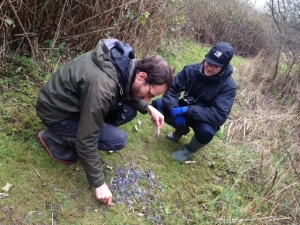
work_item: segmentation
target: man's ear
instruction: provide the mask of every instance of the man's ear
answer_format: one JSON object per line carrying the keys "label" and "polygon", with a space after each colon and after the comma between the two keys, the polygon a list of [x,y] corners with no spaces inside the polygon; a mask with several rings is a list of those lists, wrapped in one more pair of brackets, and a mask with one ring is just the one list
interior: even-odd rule
{"label": "man's ear", "polygon": [[145,81],[147,77],[147,73],[143,72],[139,72],[136,74],[136,78],[139,80],[141,80]]}

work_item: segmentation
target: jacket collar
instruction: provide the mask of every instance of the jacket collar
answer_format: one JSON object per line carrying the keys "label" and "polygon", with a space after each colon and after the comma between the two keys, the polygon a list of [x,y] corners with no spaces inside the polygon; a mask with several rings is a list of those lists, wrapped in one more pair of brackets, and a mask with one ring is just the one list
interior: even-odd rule
{"label": "jacket collar", "polygon": [[200,78],[202,82],[207,84],[210,83],[214,83],[221,82],[227,78],[228,77],[230,77],[233,72],[233,69],[231,65],[229,64],[226,68],[222,69],[220,73],[216,75],[210,76],[206,76],[204,73],[204,63],[203,61],[200,65],[199,71],[200,75]]}
{"label": "jacket collar", "polygon": [[128,81],[125,88],[125,94],[126,98],[130,97],[130,93],[132,85],[135,80],[136,74],[136,59],[132,59],[129,66],[128,73]]}

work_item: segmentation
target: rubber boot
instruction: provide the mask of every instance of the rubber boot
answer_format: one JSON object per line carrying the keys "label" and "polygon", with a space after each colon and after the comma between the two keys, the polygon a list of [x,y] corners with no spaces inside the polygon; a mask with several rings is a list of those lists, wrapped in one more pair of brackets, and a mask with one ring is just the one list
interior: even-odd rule
{"label": "rubber boot", "polygon": [[178,128],[172,133],[166,135],[166,138],[173,141],[178,142],[179,140],[182,136],[187,134],[190,130],[188,126],[184,126],[186,127]]}
{"label": "rubber boot", "polygon": [[39,132],[38,135],[39,140],[41,143],[46,149],[49,154],[56,160],[60,162],[65,164],[69,164],[74,163],[77,159],[77,154],[75,148],[75,141],[73,145],[69,143],[64,140],[58,135],[52,132],[48,129]]}
{"label": "rubber boot", "polygon": [[202,144],[197,141],[194,135],[193,137],[189,143],[185,145],[180,149],[172,153],[172,157],[177,161],[180,162],[184,162],[190,158],[194,153],[198,151],[206,145],[207,144]]}

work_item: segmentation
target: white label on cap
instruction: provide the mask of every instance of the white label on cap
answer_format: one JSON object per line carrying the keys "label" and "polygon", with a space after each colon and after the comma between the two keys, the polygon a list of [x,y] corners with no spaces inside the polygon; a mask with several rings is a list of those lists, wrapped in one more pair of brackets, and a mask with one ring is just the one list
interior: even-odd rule
{"label": "white label on cap", "polygon": [[221,52],[217,50],[214,54],[217,58],[221,57],[222,56],[222,52]]}

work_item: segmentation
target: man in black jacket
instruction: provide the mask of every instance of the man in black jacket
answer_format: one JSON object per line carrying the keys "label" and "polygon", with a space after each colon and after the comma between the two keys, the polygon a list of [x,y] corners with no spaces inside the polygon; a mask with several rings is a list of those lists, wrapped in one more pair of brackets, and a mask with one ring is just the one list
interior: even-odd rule
{"label": "man in black jacket", "polygon": [[[183,162],[190,158],[196,152],[209,143],[219,129],[225,122],[229,115],[235,99],[237,88],[232,76],[233,69],[230,62],[234,54],[234,48],[225,42],[218,42],[209,52],[202,63],[185,66],[183,70],[176,75],[168,92],[163,95],[163,97],[153,101],[152,105],[160,111],[165,117],[165,122],[175,128],[174,132],[165,137],[169,139],[178,142],[181,137],[189,132],[191,127],[194,131],[194,135],[190,142],[186,144],[180,149],[171,154],[176,161]],[[181,99],[181,92],[185,93]]]}

